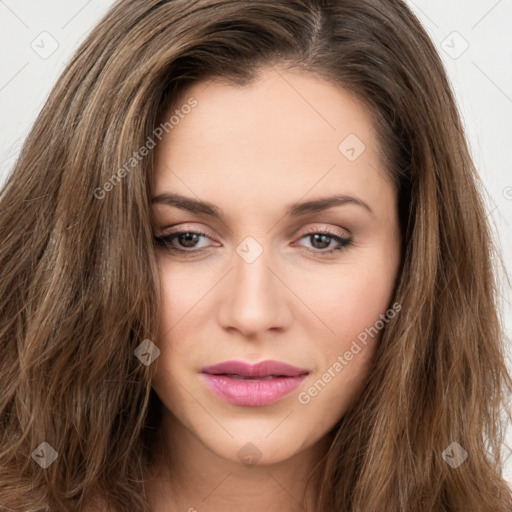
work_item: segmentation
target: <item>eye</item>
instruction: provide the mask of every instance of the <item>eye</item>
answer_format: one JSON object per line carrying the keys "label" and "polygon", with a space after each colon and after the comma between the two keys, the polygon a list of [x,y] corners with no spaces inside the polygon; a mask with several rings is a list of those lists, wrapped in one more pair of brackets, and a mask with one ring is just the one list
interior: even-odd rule
{"label": "eye", "polygon": [[[206,238],[210,238],[207,234],[201,231],[194,231],[189,230],[185,231],[179,231],[165,235],[155,235],[155,242],[160,246],[171,252],[184,253],[189,253],[193,252],[195,253],[202,252],[205,248],[200,248],[197,250],[192,251],[187,249],[191,249],[196,248],[196,243],[201,237]],[[182,248],[176,246],[175,244],[176,240],[180,242]]]}
{"label": "eye", "polygon": [[[323,230],[319,231],[315,231],[307,233],[301,236],[301,239],[305,238],[310,240],[314,249],[326,249],[327,247],[331,247],[330,249],[321,251],[317,250],[313,250],[314,253],[319,255],[330,254],[336,251],[339,251],[349,246],[353,243],[353,238],[343,236],[340,234],[327,230]],[[331,242],[335,243],[333,247]]]}
{"label": "eye", "polygon": [[[201,231],[183,230],[164,235],[155,235],[155,241],[157,245],[173,253],[178,253],[187,256],[204,252],[209,247],[197,247],[197,243],[202,239],[208,239],[211,237],[206,233]],[[349,246],[353,243],[353,237],[347,238],[340,234],[327,230],[320,230],[306,233],[300,237],[300,240],[305,239],[309,239],[312,243],[312,248],[304,248],[309,252],[320,255],[329,254],[343,249]],[[334,247],[331,247],[333,242],[335,242]],[[330,247],[329,250],[322,250]]]}

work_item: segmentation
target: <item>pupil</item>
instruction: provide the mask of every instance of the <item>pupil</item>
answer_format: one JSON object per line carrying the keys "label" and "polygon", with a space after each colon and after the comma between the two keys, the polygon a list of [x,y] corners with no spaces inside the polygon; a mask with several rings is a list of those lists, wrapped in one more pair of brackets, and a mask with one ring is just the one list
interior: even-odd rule
{"label": "pupil", "polygon": [[[329,235],[321,234],[314,234],[313,237],[313,246],[320,249],[325,248],[329,246],[330,237]],[[322,245],[322,241],[321,241],[323,238],[323,242],[326,242],[323,247],[317,247],[315,242],[319,241],[320,238],[320,245]]]}
{"label": "pupil", "polygon": [[[197,239],[198,235],[194,233],[189,233],[181,235],[180,234],[179,241],[180,239],[180,244],[186,247],[194,247],[195,243],[196,241],[197,243],[196,237]],[[182,240],[185,239],[185,243],[183,245]]]}

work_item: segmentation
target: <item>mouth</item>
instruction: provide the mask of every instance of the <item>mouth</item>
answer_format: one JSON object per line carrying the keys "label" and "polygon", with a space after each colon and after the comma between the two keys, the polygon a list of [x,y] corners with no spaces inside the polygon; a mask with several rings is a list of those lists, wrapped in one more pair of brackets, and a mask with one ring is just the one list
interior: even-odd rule
{"label": "mouth", "polygon": [[267,379],[278,378],[295,377],[309,374],[309,370],[293,366],[279,361],[266,360],[256,364],[247,363],[243,361],[227,361],[215,365],[202,368],[201,372],[210,375],[223,375],[231,378],[246,379]]}
{"label": "mouth", "polygon": [[244,380],[268,380],[280,378],[290,378],[290,376],[280,375],[271,375],[255,377],[244,376],[236,374],[215,373],[211,373],[208,375],[215,375],[224,376],[230,378]]}
{"label": "mouth", "polygon": [[276,361],[266,361],[253,365],[240,361],[230,361],[216,365],[203,368],[201,372],[205,379],[207,385],[214,394],[226,401],[239,406],[258,407],[269,405],[284,398],[297,388],[306,378],[310,372],[306,369],[296,367]]}

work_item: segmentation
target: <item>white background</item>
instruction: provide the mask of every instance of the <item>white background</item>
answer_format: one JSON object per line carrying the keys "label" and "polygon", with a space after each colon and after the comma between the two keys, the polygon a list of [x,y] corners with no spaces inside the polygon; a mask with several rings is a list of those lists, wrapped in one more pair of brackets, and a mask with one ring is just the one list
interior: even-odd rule
{"label": "white background", "polygon": [[[487,204],[489,215],[501,245],[509,274],[512,267],[512,168],[512,1],[505,0],[408,0],[409,4],[421,20],[437,47],[447,69],[466,128],[473,157],[488,193]],[[65,68],[67,62],[81,41],[112,4],[112,0],[0,0],[0,187],[11,169],[22,142],[55,81]],[[508,337],[508,347],[512,348],[512,310],[509,284],[503,278],[503,315]],[[507,462],[504,478],[512,482],[512,455]],[[507,446],[512,447],[512,428],[504,452],[507,456],[511,454]]]}

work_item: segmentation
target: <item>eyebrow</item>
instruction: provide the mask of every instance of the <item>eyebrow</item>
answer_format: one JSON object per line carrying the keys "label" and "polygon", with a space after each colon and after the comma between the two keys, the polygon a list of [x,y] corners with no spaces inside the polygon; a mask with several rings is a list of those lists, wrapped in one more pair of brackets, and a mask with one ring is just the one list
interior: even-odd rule
{"label": "eyebrow", "polygon": [[[360,199],[352,196],[344,195],[333,195],[312,200],[305,202],[298,202],[288,206],[285,216],[292,217],[297,217],[326,210],[335,206],[340,206],[350,204],[354,204],[363,207],[373,216],[375,215],[369,205]],[[203,214],[224,220],[224,216],[221,210],[213,204],[208,202],[198,200],[175,193],[163,193],[151,199],[151,203],[162,204],[179,208],[195,214]]]}

